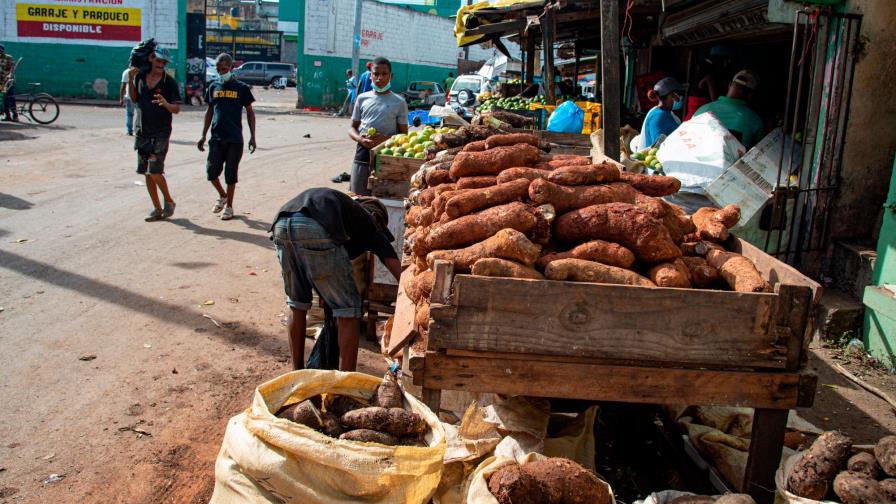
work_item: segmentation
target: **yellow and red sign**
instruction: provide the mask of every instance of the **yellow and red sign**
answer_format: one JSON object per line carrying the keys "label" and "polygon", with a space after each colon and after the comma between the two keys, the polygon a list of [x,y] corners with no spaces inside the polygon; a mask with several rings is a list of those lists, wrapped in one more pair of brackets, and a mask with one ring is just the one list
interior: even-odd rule
{"label": "yellow and red sign", "polygon": [[29,4],[16,4],[16,14],[18,37],[23,38],[31,37],[48,38],[81,39],[112,41],[140,41],[142,32],[141,8],[109,7],[98,7],[78,5],[74,6],[54,4]]}

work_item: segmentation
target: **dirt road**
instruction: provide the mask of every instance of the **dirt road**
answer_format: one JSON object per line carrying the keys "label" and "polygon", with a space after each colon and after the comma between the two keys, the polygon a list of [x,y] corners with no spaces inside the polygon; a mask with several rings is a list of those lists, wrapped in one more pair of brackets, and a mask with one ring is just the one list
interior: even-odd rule
{"label": "dirt road", "polygon": [[[142,176],[136,175],[132,139],[125,136],[122,109],[64,106],[60,120],[50,128],[3,124],[0,129],[0,347],[3,368],[0,380],[0,502],[207,502],[213,483],[213,465],[227,419],[247,406],[255,385],[288,370],[288,352],[282,322],[284,308],[280,271],[266,230],[277,207],[301,190],[313,186],[335,186],[328,178],[349,167],[354,149],[346,134],[347,120],[285,114],[291,91],[262,93],[258,121],[258,152],[244,155],[235,206],[237,218],[226,223],[210,212],[216,195],[204,176],[204,154],[196,150],[204,110],[189,109],[176,116],[166,170],[177,210],[169,222],[144,223],[143,218],[151,208]],[[380,373],[385,367],[382,358],[366,350],[360,359],[362,370]],[[60,482],[41,484],[51,474],[65,475]]]}

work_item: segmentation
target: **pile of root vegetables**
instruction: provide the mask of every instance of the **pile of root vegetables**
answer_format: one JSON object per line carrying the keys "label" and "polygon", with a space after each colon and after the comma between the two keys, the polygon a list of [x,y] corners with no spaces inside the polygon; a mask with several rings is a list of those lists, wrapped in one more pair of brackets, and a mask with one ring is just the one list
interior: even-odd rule
{"label": "pile of root vegetables", "polygon": [[332,437],[344,440],[370,442],[393,446],[426,446],[424,438],[428,426],[422,417],[416,413],[404,409],[403,394],[395,376],[389,372],[367,403],[348,396],[329,394],[322,394],[282,408],[276,416],[304,425]]}
{"label": "pile of root vegetables", "polygon": [[578,281],[643,286],[734,290],[744,292],[768,292],[772,289],[749,259],[723,248],[731,228],[740,220],[739,209],[733,205],[721,209],[703,208],[689,216],[679,207],[660,198],[678,192],[681,182],[671,177],[626,173],[622,165],[608,158],[546,154],[535,135],[524,133],[501,134],[480,126],[478,140],[469,141],[459,150],[442,152],[415,175],[406,218],[405,251],[413,264],[414,278],[404,290],[418,306],[418,322],[428,319],[428,299],[433,279],[432,267],[436,260],[452,261],[456,272],[485,276]]}
{"label": "pile of root vegetables", "polygon": [[879,440],[872,453],[862,451],[854,453],[852,439],[836,431],[829,431],[818,437],[808,450],[800,454],[801,458],[793,465],[786,479],[787,490],[797,496],[818,501],[825,500],[834,500],[847,504],[896,503],[896,436],[886,436]]}

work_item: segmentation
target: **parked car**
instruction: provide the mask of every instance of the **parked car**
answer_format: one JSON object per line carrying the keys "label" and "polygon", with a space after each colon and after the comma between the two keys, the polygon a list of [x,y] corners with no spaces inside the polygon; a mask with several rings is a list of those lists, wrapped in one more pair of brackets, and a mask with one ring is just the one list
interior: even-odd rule
{"label": "parked car", "polygon": [[477,74],[466,74],[458,77],[454,82],[448,95],[447,100],[448,105],[463,117],[470,118],[473,116],[475,107],[479,105],[477,97],[486,78]]}
{"label": "parked car", "polygon": [[407,102],[412,105],[416,102],[422,102],[422,105],[445,105],[446,101],[446,96],[445,91],[441,84],[430,81],[414,81],[409,84],[404,94]]}
{"label": "parked car", "polygon": [[235,76],[240,80],[248,84],[257,85],[268,85],[276,87],[280,85],[281,79],[285,78],[288,86],[295,86],[296,80],[296,65],[290,63],[272,62],[250,62],[245,63],[234,70]]}
{"label": "parked car", "polygon": [[209,84],[217,80],[219,76],[216,66],[214,58],[206,57],[205,60],[206,60],[205,75],[206,84]]}

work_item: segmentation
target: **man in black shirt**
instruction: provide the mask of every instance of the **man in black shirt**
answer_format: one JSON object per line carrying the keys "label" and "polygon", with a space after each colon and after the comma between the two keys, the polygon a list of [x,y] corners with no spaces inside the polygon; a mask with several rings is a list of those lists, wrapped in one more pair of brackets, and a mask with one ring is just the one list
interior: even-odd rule
{"label": "man in black shirt", "polygon": [[[238,175],[238,167],[243,153],[242,110],[245,106],[250,133],[250,139],[248,143],[250,154],[256,150],[255,127],[255,115],[251,105],[255,100],[248,85],[236,79],[232,73],[233,61],[229,54],[223,53],[216,58],[216,67],[220,78],[208,87],[205,99],[208,104],[202,136],[197,145],[199,151],[203,151],[209,127],[212,133],[207,162],[207,177],[218,192],[219,197],[212,211],[216,213],[223,211],[221,220],[229,220],[233,218],[233,202]],[[226,194],[218,178],[223,171],[227,187]]]}
{"label": "man in black shirt", "polygon": [[354,371],[356,367],[362,309],[361,300],[354,280],[351,260],[367,251],[372,251],[398,280],[401,273],[400,262],[391,244],[394,239],[388,229],[388,215],[384,205],[374,197],[361,197],[354,199],[343,193],[329,188],[312,188],[301,193],[281,207],[271,227],[281,268],[290,313],[288,321],[288,336],[294,369],[302,369],[304,364],[304,345],[307,311],[311,305],[313,288],[331,308],[338,322],[338,334],[340,359],[339,370]]}
{"label": "man in black shirt", "polygon": [[[147,74],[138,76],[139,68],[130,67],[128,74],[128,92],[132,101],[137,107],[135,148],[138,152],[137,173],[146,175],[146,184],[154,209],[145,219],[149,222],[164,219],[174,215],[175,203],[171,197],[164,174],[164,162],[168,150],[169,140],[172,129],[172,114],[179,114],[181,98],[177,82],[165,73],[165,66],[170,59],[168,51],[158,47],[149,57],[151,68]],[[164,209],[160,203],[156,189],[161,190],[164,200]]]}

